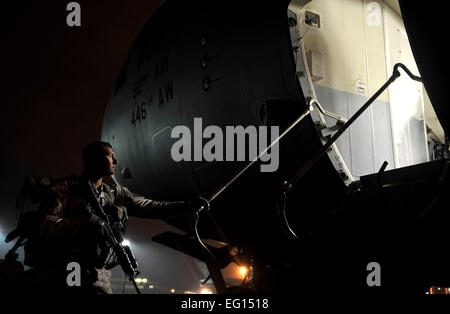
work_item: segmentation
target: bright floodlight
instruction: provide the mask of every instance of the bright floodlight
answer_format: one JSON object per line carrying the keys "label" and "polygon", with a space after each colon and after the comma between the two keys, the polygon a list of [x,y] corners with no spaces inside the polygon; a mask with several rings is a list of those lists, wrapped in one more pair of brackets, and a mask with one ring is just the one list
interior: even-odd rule
{"label": "bright floodlight", "polygon": [[128,240],[124,239],[121,244],[124,246],[129,246],[130,244],[130,242]]}

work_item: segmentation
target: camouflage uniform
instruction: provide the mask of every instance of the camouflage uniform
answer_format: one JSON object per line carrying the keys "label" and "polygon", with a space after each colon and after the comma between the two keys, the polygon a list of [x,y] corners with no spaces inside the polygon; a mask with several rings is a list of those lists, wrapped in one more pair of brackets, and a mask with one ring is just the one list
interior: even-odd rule
{"label": "camouflage uniform", "polygon": [[[110,269],[117,265],[117,261],[111,249],[98,237],[98,230],[91,224],[87,223],[84,217],[96,207],[90,205],[88,199],[89,187],[86,179],[81,177],[70,177],[58,180],[51,188],[47,196],[41,204],[40,209],[41,214],[39,255],[34,262],[37,271],[48,275],[47,286],[51,292],[71,293],[77,290],[82,293],[112,293],[110,282],[111,274]],[[164,219],[174,216],[185,214],[189,207],[185,202],[176,202],[154,201],[130,192],[127,188],[119,186],[113,186],[103,183],[94,190],[98,199],[104,210],[112,221],[121,220],[125,222],[128,215],[146,218]],[[69,262],[78,262],[81,266],[81,288],[72,288],[67,286],[66,279],[68,272],[66,268]]]}

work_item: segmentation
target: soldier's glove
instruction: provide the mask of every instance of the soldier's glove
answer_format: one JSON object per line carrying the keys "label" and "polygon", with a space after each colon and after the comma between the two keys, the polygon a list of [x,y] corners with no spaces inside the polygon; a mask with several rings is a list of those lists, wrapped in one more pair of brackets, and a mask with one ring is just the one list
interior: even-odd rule
{"label": "soldier's glove", "polygon": [[105,221],[95,214],[94,214],[90,204],[85,204],[81,208],[81,213],[80,215],[82,223],[84,224],[90,234],[94,236],[96,239],[103,240],[108,240],[109,236],[108,230]]}
{"label": "soldier's glove", "polygon": [[208,212],[210,208],[209,202],[204,198],[200,197],[198,197],[194,199],[186,202],[187,210],[189,213],[193,213]]}
{"label": "soldier's glove", "polygon": [[115,222],[120,222],[125,223],[128,219],[127,211],[126,207],[114,204],[110,205],[107,205],[103,207],[104,210],[106,214],[110,217],[110,221]]}
{"label": "soldier's glove", "polygon": [[109,238],[109,230],[106,225],[106,222],[95,214],[92,213],[88,216],[86,216],[86,221],[87,227],[90,233],[96,238],[100,240],[108,240]]}

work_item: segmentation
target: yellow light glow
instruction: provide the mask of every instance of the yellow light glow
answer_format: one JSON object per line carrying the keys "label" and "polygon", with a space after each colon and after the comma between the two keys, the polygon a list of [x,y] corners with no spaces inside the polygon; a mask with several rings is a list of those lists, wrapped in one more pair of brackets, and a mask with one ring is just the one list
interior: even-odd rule
{"label": "yellow light glow", "polygon": [[175,293],[175,289],[171,289],[170,291],[171,293]]}
{"label": "yellow light glow", "polygon": [[146,278],[137,278],[135,279],[136,283],[147,283],[148,281],[148,279]]}
{"label": "yellow light glow", "polygon": [[244,277],[247,275],[248,271],[247,267],[242,266],[242,267],[239,268],[239,272],[243,278]]}
{"label": "yellow light glow", "polygon": [[204,288],[203,288],[200,293],[201,294],[212,294],[212,291],[210,289]]}

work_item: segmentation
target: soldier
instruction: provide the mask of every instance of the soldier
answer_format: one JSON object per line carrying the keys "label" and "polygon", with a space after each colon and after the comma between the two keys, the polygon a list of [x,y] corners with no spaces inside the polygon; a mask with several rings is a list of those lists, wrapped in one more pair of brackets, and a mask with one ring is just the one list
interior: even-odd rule
{"label": "soldier", "polygon": [[[111,221],[125,223],[128,215],[140,217],[162,219],[185,214],[194,211],[201,206],[197,201],[189,202],[171,202],[150,200],[131,192],[125,187],[106,184],[102,178],[112,175],[118,162],[111,145],[106,142],[97,141],[86,146],[83,151],[82,156],[84,164],[84,171],[80,177],[69,177],[58,180],[53,184],[40,206],[41,217],[39,243],[33,261],[38,274],[33,277],[38,277],[39,290],[58,293],[112,293],[110,282],[111,273],[110,269],[117,265],[117,259],[106,241],[107,231],[104,219],[95,210],[89,195],[93,196],[88,184],[92,186],[96,198]],[[66,268],[70,262],[77,262],[81,267],[81,287],[69,287],[66,282],[68,272]]]}

